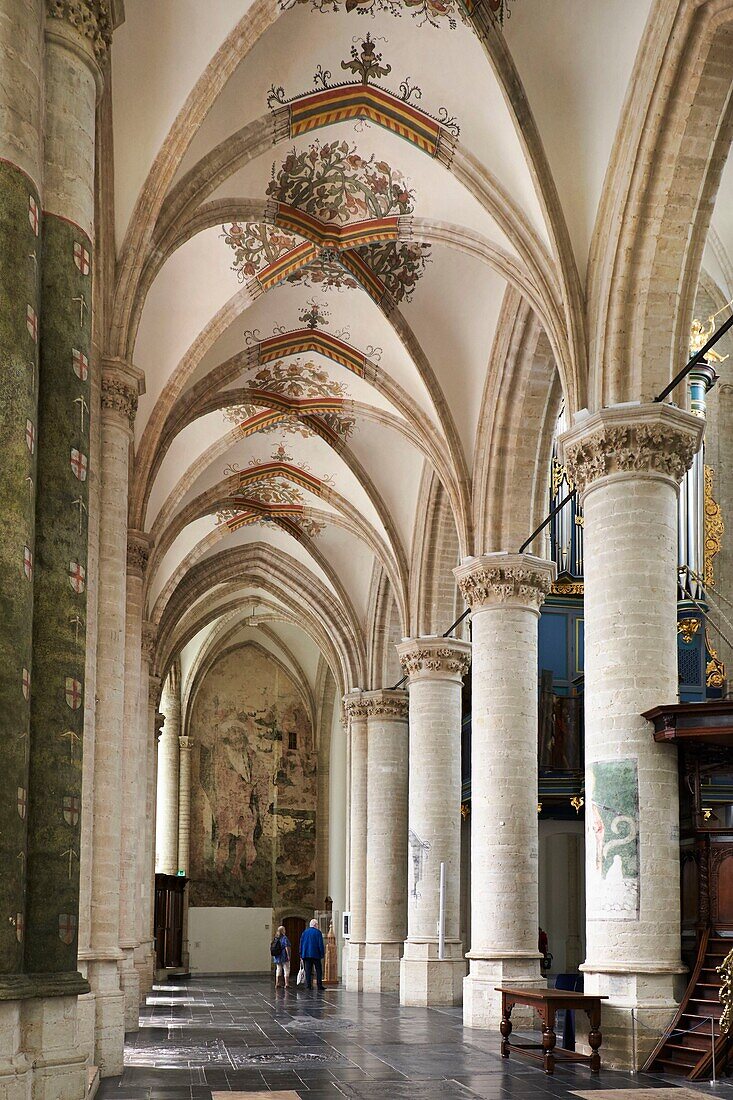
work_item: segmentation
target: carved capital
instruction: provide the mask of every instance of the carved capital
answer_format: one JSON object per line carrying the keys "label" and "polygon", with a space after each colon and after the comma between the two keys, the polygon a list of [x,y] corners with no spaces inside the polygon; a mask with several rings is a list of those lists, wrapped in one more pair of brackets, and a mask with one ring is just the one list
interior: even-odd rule
{"label": "carved capital", "polygon": [[358,690],[346,694],[343,698],[344,716],[346,721],[353,720],[365,720],[367,717],[367,709],[362,692]]}
{"label": "carved capital", "polygon": [[554,563],[528,554],[495,553],[467,559],[453,571],[463,598],[473,611],[492,605],[503,605],[518,606],[538,611],[551,587],[556,571]]}
{"label": "carved capital", "polygon": [[565,465],[569,479],[576,485],[581,497],[600,479],[614,475],[663,476],[678,485],[703,441],[704,422],[700,418],[667,405],[653,403],[636,406],[624,405],[607,408],[581,419],[559,438],[560,460]]}
{"label": "carved capital", "polygon": [[127,567],[128,573],[142,578],[146,572],[151,546],[151,539],[145,532],[137,530],[128,530],[127,557]]}
{"label": "carved capital", "polygon": [[117,418],[132,433],[138,404],[138,396],[144,392],[144,372],[121,359],[106,359],[103,364],[101,386],[102,419]]}
{"label": "carved capital", "polygon": [[362,697],[367,713],[368,719],[375,719],[407,721],[409,709],[408,691],[400,690],[380,690],[376,691],[363,693]]}
{"label": "carved capital", "polygon": [[154,719],[154,728],[156,741],[160,740],[162,734],[165,721],[165,716],[161,711],[156,711]]}
{"label": "carved capital", "polygon": [[178,739],[179,743],[180,750],[183,752],[190,752],[192,748],[194,743],[194,739],[187,735],[180,735]]}
{"label": "carved capital", "polygon": [[46,0],[46,11],[49,18],[63,20],[88,41],[97,60],[102,61],[107,54],[111,43],[114,24],[109,0]]}
{"label": "carved capital", "polygon": [[437,636],[426,636],[419,638],[406,640],[396,646],[401,665],[411,682],[420,679],[446,679],[460,682],[470,668],[471,654],[471,642]]}
{"label": "carved capital", "polygon": [[[153,666],[157,636],[157,630],[153,622],[145,620],[142,625],[142,651],[143,659],[147,662],[149,666]],[[160,677],[154,677],[159,681]]]}
{"label": "carved capital", "polygon": [[153,707],[157,710],[160,700],[162,688],[161,677],[154,674],[150,674],[148,683],[149,689],[148,697],[149,705]]}

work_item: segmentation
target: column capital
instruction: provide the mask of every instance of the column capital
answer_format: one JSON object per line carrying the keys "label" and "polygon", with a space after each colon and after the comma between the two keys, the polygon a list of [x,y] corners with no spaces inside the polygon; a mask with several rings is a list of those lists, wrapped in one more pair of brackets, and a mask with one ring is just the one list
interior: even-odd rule
{"label": "column capital", "polygon": [[453,572],[464,600],[474,612],[488,606],[501,605],[523,607],[538,611],[551,587],[556,571],[555,563],[529,554],[514,554],[499,552],[466,559]]}
{"label": "column capital", "polygon": [[407,690],[393,689],[381,689],[362,693],[362,699],[365,706],[368,718],[379,718],[390,720],[406,721],[409,713],[409,698]]}
{"label": "column capital", "polygon": [[179,743],[180,750],[183,751],[190,752],[193,747],[194,743],[194,738],[190,736],[186,735],[180,735],[178,739]]}
{"label": "column capital", "polygon": [[438,679],[461,681],[469,669],[471,660],[471,642],[459,639],[440,636],[424,636],[416,638],[405,638],[396,647],[400,662],[411,683],[417,680]]}
{"label": "column capital", "polygon": [[343,703],[345,718],[348,720],[358,720],[367,718],[367,707],[361,689],[356,689],[347,693],[343,697]]}
{"label": "column capital", "polygon": [[694,456],[701,446],[705,424],[701,418],[666,404],[649,403],[616,405],[576,419],[576,423],[559,437],[559,451],[569,479],[577,488],[581,498],[600,480],[615,475],[649,476],[666,478],[678,484],[691,464]]}
{"label": "column capital", "polygon": [[162,687],[161,677],[151,673],[148,680],[148,696],[149,704],[157,709],[160,699]]}
{"label": "column capital", "polygon": [[130,363],[118,358],[105,358],[102,364],[101,396],[102,416],[103,420],[113,417],[118,418],[131,433],[132,431],[137,410],[139,396],[145,392],[145,379],[144,372]]}
{"label": "column capital", "polygon": [[49,20],[59,20],[71,27],[88,45],[91,52],[98,62],[102,62],[108,53],[115,24],[110,0],[46,0],[46,13]]}
{"label": "column capital", "polygon": [[153,540],[148,534],[141,530],[129,529],[128,533],[127,550],[127,573],[139,577],[144,577],[147,568],[149,556]]}
{"label": "column capital", "polygon": [[156,742],[160,741],[162,735],[165,722],[165,716],[161,711],[156,711],[154,718],[154,725]]}
{"label": "column capital", "polygon": [[[157,636],[157,629],[154,623],[149,620],[144,620],[142,626],[142,651],[143,659],[147,662],[149,666],[153,666]],[[156,690],[161,691],[160,677],[151,675],[149,679],[155,679],[158,686]]]}

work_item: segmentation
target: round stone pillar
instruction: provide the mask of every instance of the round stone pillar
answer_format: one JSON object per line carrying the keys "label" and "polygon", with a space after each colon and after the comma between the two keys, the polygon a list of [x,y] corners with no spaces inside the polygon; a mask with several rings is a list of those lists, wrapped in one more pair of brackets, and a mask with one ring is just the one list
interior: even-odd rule
{"label": "round stone pillar", "polygon": [[166,679],[159,707],[166,718],[158,749],[158,772],[156,818],[156,872],[175,876],[178,869],[179,799],[181,713],[180,674],[178,665],[174,663]]}
{"label": "round stone pillar", "polygon": [[189,865],[191,805],[191,757],[194,741],[193,737],[181,735],[179,739],[179,799],[177,852],[178,851],[177,870],[183,870],[188,875]]}
{"label": "round stone pillar", "polygon": [[144,620],[142,630],[141,672],[139,707],[139,718],[144,740],[142,750],[145,763],[143,841],[139,851],[138,867],[140,902],[138,909],[138,926],[137,935],[140,946],[136,963],[139,973],[141,997],[150,993],[154,981],[155,955],[153,920],[155,860],[155,793],[157,778],[157,739],[155,731],[155,718],[161,686],[159,677],[153,675],[151,671],[154,667],[156,632],[153,622]]}
{"label": "round stone pillar", "polygon": [[528,554],[495,553],[466,560],[454,572],[461,592],[472,612],[471,855],[471,926],[470,971],[464,982],[464,1025],[496,1030],[501,1019],[500,996],[494,989],[503,983],[537,988],[547,984],[540,976],[538,942],[538,825],[537,821],[538,647],[538,612],[555,574],[554,564]]}
{"label": "round stone pillar", "polygon": [[142,379],[142,371],[120,360],[104,361],[101,398],[102,418],[102,476],[100,508],[99,625],[97,660],[97,703],[94,772],[94,817],[91,914],[91,942],[87,975],[96,995],[96,1061],[103,1076],[121,1074],[124,1030],[124,1001],[118,966],[125,956],[120,948],[120,870],[123,815],[131,811],[122,801],[122,748],[124,741],[124,681],[127,589],[127,530],[128,480],[133,426]]}
{"label": "round stone pillar", "polygon": [[603,1008],[603,1063],[628,1067],[632,1061],[632,1009],[636,1015],[636,1046],[639,1065],[675,1009],[675,979],[682,971],[680,955],[679,826],[677,749],[656,743],[642,712],[656,705],[677,702],[678,686],[676,630],[677,487],[700,445],[704,425],[699,418],[666,405],[614,406],[580,420],[560,438],[562,460],[579,493],[584,507],[585,641],[586,958],[584,965],[586,991],[610,996]]}
{"label": "round stone pillar", "polygon": [[122,787],[123,803],[120,878],[120,935],[119,944],[125,956],[120,963],[120,980],[125,1000],[125,1031],[137,1031],[139,1021],[140,979],[136,956],[140,942],[138,936],[138,908],[141,902],[139,865],[143,847],[140,843],[140,827],[145,818],[146,786],[146,731],[140,715],[144,581],[151,539],[143,531],[129,531],[127,548],[127,589],[125,627],[125,659],[124,714],[122,757]]}
{"label": "round stone pillar", "polygon": [[[462,1003],[462,987],[466,969],[460,933],[461,717],[462,680],[470,665],[471,642],[450,638],[433,636],[404,640],[396,649],[409,681],[409,803],[408,826],[408,933],[400,970],[400,1002],[405,1005],[454,1005]],[[439,958],[440,866],[444,864],[444,958]]]}
{"label": "round stone pillar", "polygon": [[365,992],[397,992],[399,988],[399,969],[406,929],[407,862],[408,708],[408,692],[399,690],[381,690],[362,693],[367,712],[367,845],[366,936],[362,986]]}
{"label": "round stone pillar", "polygon": [[367,709],[360,690],[355,690],[344,696],[344,706],[348,728],[350,751],[350,797],[349,801],[350,841],[349,874],[350,939],[348,943],[345,964],[345,982],[347,991],[358,992],[363,989],[363,967],[366,933],[367,854]]}

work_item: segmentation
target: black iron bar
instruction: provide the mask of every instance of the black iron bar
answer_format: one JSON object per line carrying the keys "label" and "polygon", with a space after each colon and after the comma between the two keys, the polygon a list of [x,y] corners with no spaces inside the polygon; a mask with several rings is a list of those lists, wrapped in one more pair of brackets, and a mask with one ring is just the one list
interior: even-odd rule
{"label": "black iron bar", "polygon": [[576,490],[572,489],[565,498],[554,507],[542,522],[530,535],[520,547],[518,553],[522,554],[535,538],[551,521],[565,505],[571,501],[576,494]]}

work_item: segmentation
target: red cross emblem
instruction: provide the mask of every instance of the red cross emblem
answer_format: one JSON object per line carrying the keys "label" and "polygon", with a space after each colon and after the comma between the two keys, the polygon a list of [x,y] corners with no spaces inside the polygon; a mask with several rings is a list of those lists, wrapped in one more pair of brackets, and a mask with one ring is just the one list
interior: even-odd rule
{"label": "red cross emblem", "polygon": [[28,669],[24,668],[22,670],[22,689],[25,699],[28,700],[30,692],[30,673]]}
{"label": "red cross emblem", "polygon": [[72,348],[72,363],[74,374],[82,381],[86,381],[88,377],[89,361],[88,357],[78,349]]}
{"label": "red cross emblem", "polygon": [[88,467],[88,463],[87,456],[76,449],[72,447],[70,462],[72,471],[75,477],[82,482],[86,480]]}
{"label": "red cross emblem", "polygon": [[39,226],[39,213],[37,203],[33,195],[29,195],[29,205],[28,216],[30,225],[33,231],[34,235],[38,236]]}
{"label": "red cross emblem", "polygon": [[77,710],[81,706],[82,698],[82,685],[80,681],[71,677],[67,677],[65,681],[65,697],[67,705],[73,710]]}
{"label": "red cross emblem", "polygon": [[80,812],[80,800],[78,796],[74,795],[64,795],[62,801],[63,817],[68,824],[74,826],[78,824]]}
{"label": "red cross emblem", "polygon": [[32,578],[33,568],[33,556],[30,548],[26,545],[24,548],[24,571],[25,575],[29,580]]}
{"label": "red cross emblem", "polygon": [[32,306],[28,303],[27,307],[26,320],[28,331],[32,339],[37,343],[38,327],[38,322],[36,313]]}
{"label": "red cross emblem", "polygon": [[83,593],[85,588],[85,569],[79,562],[71,561],[69,565],[69,578],[72,589],[78,594]]}
{"label": "red cross emblem", "polygon": [[30,453],[33,454],[35,445],[35,427],[31,421],[27,418],[25,434],[26,443]]}
{"label": "red cross emblem", "polygon": [[25,820],[27,805],[27,794],[25,789],[21,787],[17,787],[17,810],[20,818]]}
{"label": "red cross emblem", "polygon": [[64,944],[71,944],[75,936],[77,925],[77,919],[76,915],[70,914],[60,914],[58,919],[59,923],[59,937]]}
{"label": "red cross emblem", "polygon": [[18,942],[22,942],[24,933],[24,914],[20,912],[16,913],[15,923],[16,937]]}
{"label": "red cross emblem", "polygon": [[90,252],[79,242],[74,242],[73,250],[74,262],[80,272],[84,275],[88,275],[90,271]]}

